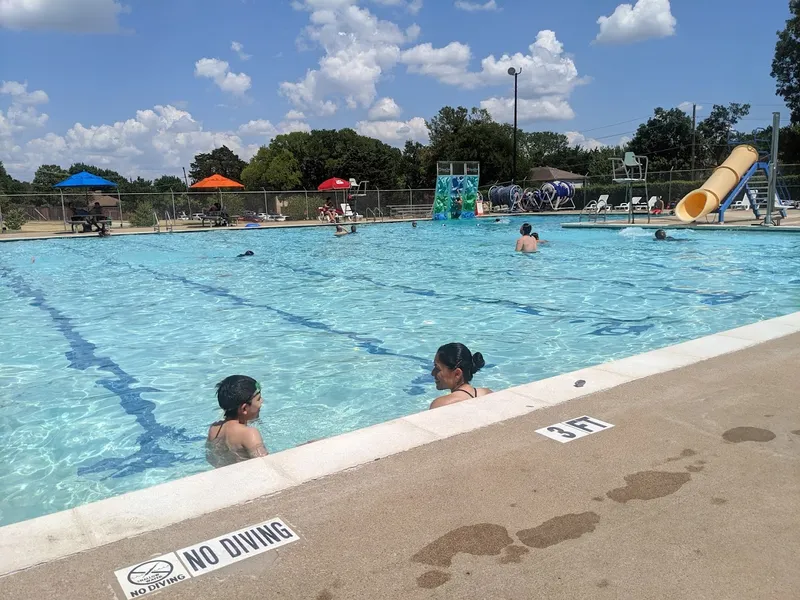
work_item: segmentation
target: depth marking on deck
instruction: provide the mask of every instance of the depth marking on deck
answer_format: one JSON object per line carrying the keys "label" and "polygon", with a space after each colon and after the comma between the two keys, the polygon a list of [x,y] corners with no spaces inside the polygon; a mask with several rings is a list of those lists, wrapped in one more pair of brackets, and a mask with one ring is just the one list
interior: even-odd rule
{"label": "depth marking on deck", "polygon": [[614,425],[592,417],[586,416],[582,416],[577,418],[562,422],[536,430],[537,433],[561,443],[565,443],[614,427]]}
{"label": "depth marking on deck", "polygon": [[280,519],[275,518],[160,556],[114,572],[127,600],[140,597],[194,577],[198,577],[210,572],[299,540],[299,536]]}

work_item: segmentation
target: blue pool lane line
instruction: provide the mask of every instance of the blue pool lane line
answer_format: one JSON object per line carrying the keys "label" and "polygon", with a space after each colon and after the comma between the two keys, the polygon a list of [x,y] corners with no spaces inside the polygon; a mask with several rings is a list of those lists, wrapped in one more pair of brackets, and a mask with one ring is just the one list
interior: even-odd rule
{"label": "blue pool lane line", "polygon": [[126,413],[133,416],[138,425],[145,431],[136,439],[140,447],[138,451],[127,457],[102,459],[90,466],[77,468],[78,476],[110,472],[110,478],[121,478],[155,467],[169,467],[176,463],[197,462],[199,460],[161,448],[160,439],[169,439],[181,442],[197,443],[205,438],[186,435],[185,429],[178,429],[158,423],[154,415],[156,404],[143,398],[141,393],[162,391],[152,387],[135,387],[139,382],[110,358],[97,356],[97,347],[83,337],[72,324],[72,320],[59,310],[50,305],[42,292],[31,287],[18,275],[6,267],[0,267],[0,271],[11,289],[23,299],[30,299],[30,305],[38,308],[48,314],[53,323],[69,344],[70,350],[65,353],[70,368],[86,372],[91,366],[108,373],[113,377],[99,379],[96,383],[119,397],[121,406]]}

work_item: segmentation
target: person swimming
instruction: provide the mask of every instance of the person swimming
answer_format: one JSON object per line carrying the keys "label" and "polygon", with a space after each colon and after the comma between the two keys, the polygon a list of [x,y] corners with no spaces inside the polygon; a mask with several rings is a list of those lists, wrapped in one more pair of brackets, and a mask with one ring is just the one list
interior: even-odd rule
{"label": "person swimming", "polygon": [[348,233],[341,225],[337,224],[336,226],[336,230],[334,234],[335,236],[339,237],[348,235]]}
{"label": "person swimming", "polygon": [[350,234],[356,234],[357,232],[356,225],[351,225],[350,232]]}
{"label": "person swimming", "polygon": [[667,235],[665,230],[659,228],[655,233],[655,240],[660,241],[666,241],[683,242],[690,241],[685,239],[676,238]]}
{"label": "person swimming", "polygon": [[248,250],[243,253],[236,256],[239,257],[243,257],[254,256],[254,252],[252,250]]}
{"label": "person swimming", "polygon": [[536,238],[531,235],[532,227],[529,223],[525,223],[521,226],[520,231],[521,236],[517,241],[515,250],[516,252],[533,253],[537,251],[538,247]]}
{"label": "person swimming", "polygon": [[545,244],[550,242],[547,240],[540,240],[538,232],[532,232],[532,237],[536,238],[537,244]]}
{"label": "person swimming", "polygon": [[434,367],[431,373],[435,380],[437,390],[450,390],[449,394],[437,398],[430,404],[430,409],[436,408],[492,393],[489,388],[478,388],[471,385],[474,374],[480,370],[485,364],[483,357],[479,352],[472,354],[466,346],[460,343],[450,343],[442,346],[438,349],[434,359]]}
{"label": "person swimming", "polygon": [[412,224],[412,228],[416,228],[417,227],[417,223],[416,221],[412,221],[411,226]]}
{"label": "person swimming", "polygon": [[253,378],[242,375],[231,375],[217,384],[217,400],[224,413],[224,420],[213,423],[209,428],[206,445],[206,458],[213,467],[222,467],[252,458],[267,456],[268,452],[258,429],[246,425],[250,421],[256,420],[259,416],[263,401],[260,384]]}

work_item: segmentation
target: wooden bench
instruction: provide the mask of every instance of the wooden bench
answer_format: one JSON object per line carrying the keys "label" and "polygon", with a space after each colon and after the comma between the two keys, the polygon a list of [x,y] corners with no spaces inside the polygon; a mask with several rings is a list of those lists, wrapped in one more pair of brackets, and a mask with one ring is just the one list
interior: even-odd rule
{"label": "wooden bench", "polygon": [[421,204],[417,205],[388,205],[387,207],[390,212],[390,217],[397,218],[415,218],[428,217],[432,214],[433,204]]}

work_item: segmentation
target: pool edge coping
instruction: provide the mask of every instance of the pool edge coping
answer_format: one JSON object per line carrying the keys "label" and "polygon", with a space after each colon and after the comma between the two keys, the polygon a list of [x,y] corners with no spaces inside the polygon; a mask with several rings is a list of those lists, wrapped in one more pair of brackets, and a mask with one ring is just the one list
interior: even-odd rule
{"label": "pool edge coping", "polygon": [[[800,315],[800,311],[673,345],[510,388],[431,411],[424,411],[220,469],[215,469],[43,516],[0,527],[0,577],[205,515],[230,506],[242,504],[418,447],[495,424],[651,376],[688,366],[800,332]],[[207,494],[207,489],[226,489],[226,495]],[[583,387],[574,387],[577,380],[585,380]]]}

